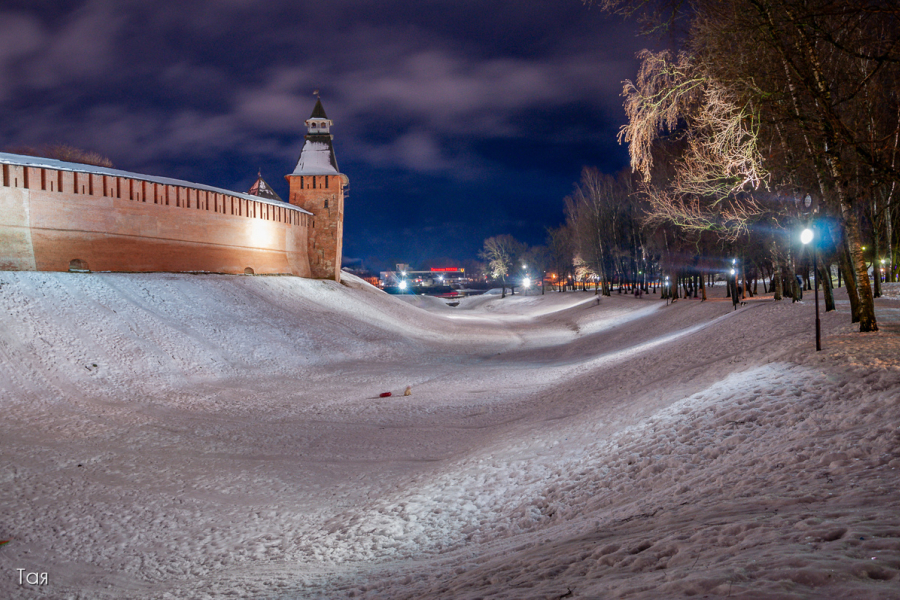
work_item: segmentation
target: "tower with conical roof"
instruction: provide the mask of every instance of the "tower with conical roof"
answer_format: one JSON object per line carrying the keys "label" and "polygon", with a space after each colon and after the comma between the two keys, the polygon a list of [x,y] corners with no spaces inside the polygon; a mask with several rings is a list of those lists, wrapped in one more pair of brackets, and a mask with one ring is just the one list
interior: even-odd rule
{"label": "tower with conical roof", "polygon": [[247,192],[249,194],[276,201],[283,202],[281,198],[268,184],[262,177],[260,170],[258,173],[258,178]]}
{"label": "tower with conical roof", "polygon": [[330,129],[332,122],[328,118],[318,97],[310,118],[306,120],[307,132],[297,165],[293,172],[286,176],[290,186],[289,202],[313,213],[312,225],[308,233],[308,254],[312,277],[340,281],[342,249],[344,202],[345,190],[349,182],[348,177],[339,172],[335,157]]}

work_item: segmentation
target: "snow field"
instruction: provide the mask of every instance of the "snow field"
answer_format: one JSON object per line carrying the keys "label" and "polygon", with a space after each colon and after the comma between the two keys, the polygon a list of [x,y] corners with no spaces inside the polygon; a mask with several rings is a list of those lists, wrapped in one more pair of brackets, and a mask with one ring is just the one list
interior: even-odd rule
{"label": "snow field", "polygon": [[[0,538],[13,541],[0,549],[0,594],[4,597],[138,598],[427,598],[642,597],[897,597],[900,550],[898,395],[900,388],[900,304],[879,300],[879,334],[855,335],[844,314],[824,314],[825,352],[812,353],[812,304],[766,303],[731,311],[730,303],[680,301],[676,305],[616,296],[597,303],[591,293],[469,300],[456,307],[411,308],[348,277],[349,286],[284,277],[0,273],[0,403],[4,408]],[[19,587],[13,579],[18,566],[51,573],[49,589]],[[413,396],[378,399],[379,391],[400,392],[412,384]]]}

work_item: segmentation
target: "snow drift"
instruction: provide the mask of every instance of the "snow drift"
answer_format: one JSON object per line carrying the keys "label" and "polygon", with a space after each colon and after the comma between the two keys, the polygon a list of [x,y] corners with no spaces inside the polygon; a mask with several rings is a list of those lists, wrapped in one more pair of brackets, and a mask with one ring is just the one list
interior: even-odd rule
{"label": "snow drift", "polygon": [[[3,410],[0,479],[0,567],[0,596],[12,598],[556,598],[565,597],[900,598],[900,303],[895,296],[877,301],[880,333],[861,335],[848,323],[846,303],[823,317],[824,351],[814,353],[812,303],[760,301],[732,312],[730,302],[683,300],[669,307],[655,299],[573,293],[463,300],[457,308],[421,301],[414,307],[349,276],[345,285],[287,277],[33,273],[0,273],[0,404]],[[48,585],[19,585],[17,569],[48,574]]]}

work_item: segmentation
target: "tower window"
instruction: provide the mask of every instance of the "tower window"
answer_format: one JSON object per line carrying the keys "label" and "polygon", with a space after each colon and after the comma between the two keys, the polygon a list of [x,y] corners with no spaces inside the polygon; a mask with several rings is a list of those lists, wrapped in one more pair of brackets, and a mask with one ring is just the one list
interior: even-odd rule
{"label": "tower window", "polygon": [[328,198],[325,198],[324,201],[324,208],[329,208],[329,202]]}

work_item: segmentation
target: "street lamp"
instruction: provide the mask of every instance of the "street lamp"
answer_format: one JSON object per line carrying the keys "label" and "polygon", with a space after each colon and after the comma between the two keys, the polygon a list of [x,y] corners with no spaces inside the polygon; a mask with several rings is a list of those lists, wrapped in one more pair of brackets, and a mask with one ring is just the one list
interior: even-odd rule
{"label": "street lamp", "polygon": [[[815,245],[811,246],[813,256],[814,270],[814,287],[815,309],[815,323],[816,345],[816,350],[821,352],[820,316],[819,318],[818,287],[817,256],[815,249]],[[813,230],[809,228],[805,228],[801,233],[800,240],[804,246],[810,244],[814,238],[814,234]]]}
{"label": "street lamp", "polygon": [[[734,293],[737,294],[738,292],[738,282],[739,278],[737,269],[736,267],[737,259],[733,257],[732,262],[732,268],[731,273],[734,277]],[[742,301],[745,297],[742,289],[741,297],[737,299],[737,303],[738,302]]]}

